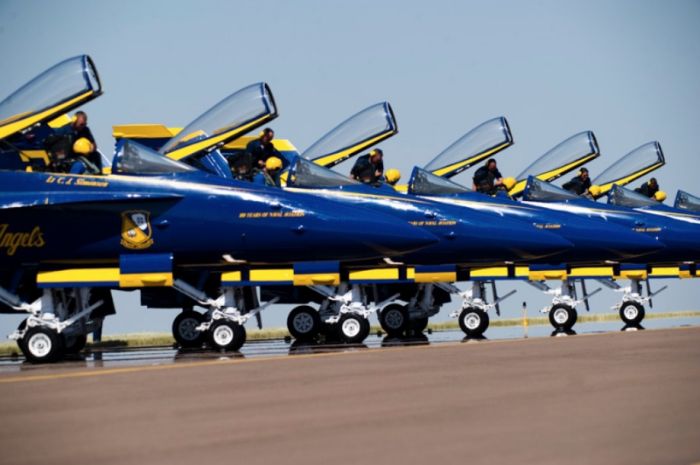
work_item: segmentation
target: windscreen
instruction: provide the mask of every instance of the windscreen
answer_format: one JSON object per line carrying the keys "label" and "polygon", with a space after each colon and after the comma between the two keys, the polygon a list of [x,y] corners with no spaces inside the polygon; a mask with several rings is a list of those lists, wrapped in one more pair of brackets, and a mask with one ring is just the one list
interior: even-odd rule
{"label": "windscreen", "polygon": [[609,191],[608,203],[614,205],[632,208],[637,208],[647,206],[657,205],[660,203],[644,195],[629,189],[627,189],[618,185],[614,185],[610,192]]}
{"label": "windscreen", "polygon": [[527,185],[523,195],[523,200],[530,201],[542,201],[546,202],[557,201],[563,201],[571,199],[581,198],[575,194],[547,182],[539,180],[533,176],[530,176],[527,181]]}
{"label": "windscreen", "polygon": [[329,169],[301,157],[296,157],[292,164],[287,182],[287,186],[316,188],[335,187],[360,184],[358,182]]}
{"label": "windscreen", "polygon": [[313,160],[350,149],[384,134],[397,132],[397,127],[392,109],[388,102],[381,102],[363,110],[344,121],[322,137],[303,152],[302,156],[307,159]]}
{"label": "windscreen", "polygon": [[[463,171],[484,158],[490,156],[511,145],[513,141],[509,126],[505,117],[498,117],[485,122],[470,131],[453,143],[425,165],[424,169],[440,176],[451,177]],[[466,162],[470,159],[474,161]],[[441,173],[443,168],[445,172]]]}
{"label": "windscreen", "polygon": [[4,125],[51,108],[78,96],[88,91],[100,92],[101,86],[97,72],[90,58],[86,55],[80,55],[63,61],[45,71],[14,92],[0,103],[0,125]]}
{"label": "windscreen", "polygon": [[467,188],[442,177],[433,174],[421,168],[415,167],[412,174],[408,189],[408,193],[418,195],[441,195],[470,192],[471,191]]}
{"label": "windscreen", "polygon": [[164,154],[200,141],[219,135],[257,120],[267,115],[277,115],[277,110],[270,89],[265,83],[257,83],[244,88],[227,97],[201,115],[189,124],[177,135],[170,140],[160,149],[160,153]]}
{"label": "windscreen", "polygon": [[665,159],[660,144],[655,141],[641,145],[617,161],[601,173],[593,180],[593,184],[601,186],[623,180],[624,179],[633,176],[632,180],[642,176],[647,173],[650,168],[658,165],[659,167],[665,163]]}
{"label": "windscreen", "polygon": [[696,196],[684,191],[679,190],[677,194],[674,206],[676,208],[682,209],[694,212],[700,212],[700,197]]}
{"label": "windscreen", "polygon": [[585,131],[577,134],[567,139],[556,146],[540,157],[518,175],[517,179],[522,180],[529,176],[537,176],[548,172],[571,164],[579,160],[585,159],[592,154],[599,154],[599,150],[597,142],[593,132],[589,131]]}
{"label": "windscreen", "polygon": [[158,175],[197,171],[196,169],[177,161],[169,159],[147,147],[127,139],[123,139],[121,145],[118,149],[113,161],[112,173],[129,174]]}

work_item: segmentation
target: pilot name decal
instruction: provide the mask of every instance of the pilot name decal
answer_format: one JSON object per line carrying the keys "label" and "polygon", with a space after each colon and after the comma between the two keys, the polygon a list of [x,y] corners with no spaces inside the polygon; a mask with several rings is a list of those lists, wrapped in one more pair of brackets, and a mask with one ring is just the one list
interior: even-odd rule
{"label": "pilot name decal", "polygon": [[409,221],[409,225],[410,224],[414,226],[452,226],[456,224],[457,222],[453,220],[445,220],[435,221],[429,220],[431,221]]}
{"label": "pilot name decal", "polygon": [[5,253],[9,256],[13,256],[16,252],[18,248],[41,248],[45,246],[45,241],[43,237],[43,234],[39,226],[34,227],[31,232],[13,232],[9,230],[10,228],[9,224],[0,224],[0,249],[7,249]]}
{"label": "pilot name decal", "polygon": [[151,246],[154,242],[152,238],[152,230],[150,222],[150,212],[133,210],[121,213],[122,220],[121,229],[121,245],[126,248],[136,250],[145,249]]}
{"label": "pilot name decal", "polygon": [[251,218],[255,219],[260,218],[297,218],[305,216],[305,211],[295,210],[294,211],[280,212],[243,212],[239,213],[239,218]]}
{"label": "pilot name decal", "polygon": [[76,186],[91,187],[108,187],[109,182],[102,180],[98,178],[89,178],[66,176],[54,176],[52,175],[47,177],[45,182],[48,184],[55,184]]}
{"label": "pilot name decal", "polygon": [[533,223],[534,226],[539,229],[559,229],[561,228],[561,224],[553,223]]}

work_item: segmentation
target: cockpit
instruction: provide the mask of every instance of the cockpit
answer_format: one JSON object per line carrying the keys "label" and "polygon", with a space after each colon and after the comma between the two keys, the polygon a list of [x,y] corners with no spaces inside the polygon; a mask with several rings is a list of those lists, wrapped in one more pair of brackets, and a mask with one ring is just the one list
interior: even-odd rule
{"label": "cockpit", "polygon": [[469,192],[471,190],[445,178],[436,175],[423,168],[415,167],[412,173],[408,186],[408,194],[429,196],[430,195],[436,195],[459,194]]}
{"label": "cockpit", "polygon": [[615,184],[608,194],[608,203],[612,205],[634,208],[639,208],[649,206],[659,205],[659,202],[642,194]]}
{"label": "cockpit", "polygon": [[636,148],[623,157],[618,160],[602,172],[593,180],[593,184],[600,187],[600,191],[596,197],[604,195],[613,188],[615,184],[622,185],[627,184],[659,168],[665,164],[665,158],[661,147],[658,142],[654,141],[642,145]]}
{"label": "cockpit", "polygon": [[678,190],[674,205],[675,208],[686,210],[693,212],[700,212],[700,197],[696,196],[684,191]]}
{"label": "cockpit", "polygon": [[573,136],[560,143],[533,162],[517,176],[517,184],[508,192],[512,196],[520,195],[524,190],[528,181],[528,177],[533,176],[542,181],[550,182],[598,157],[600,152],[596,138],[592,131],[584,131]]}
{"label": "cockpit", "polygon": [[454,176],[473,166],[477,163],[498,153],[513,144],[513,139],[508,122],[505,117],[497,117],[483,123],[468,132],[450,145],[424,166],[425,170],[442,177],[449,178]]}
{"label": "cockpit", "polygon": [[571,200],[581,198],[574,193],[547,182],[541,180],[533,176],[529,176],[526,182],[526,186],[523,192],[522,198],[526,201],[554,202]]}
{"label": "cockpit", "polygon": [[392,108],[388,102],[381,102],[368,107],[352,116],[341,123],[323,136],[302,153],[303,157],[321,166],[332,167],[342,162],[356,154],[394,135],[399,131]]}
{"label": "cockpit", "polygon": [[288,173],[287,186],[293,187],[316,188],[332,188],[355,185],[359,185],[359,182],[334,171],[319,165],[314,162],[301,157],[296,157],[292,163]]}
{"label": "cockpit", "polygon": [[157,152],[145,146],[130,140],[123,140],[118,143],[113,161],[112,168],[112,174],[143,175],[164,175],[199,171],[194,168],[184,163],[173,160],[163,156]]}

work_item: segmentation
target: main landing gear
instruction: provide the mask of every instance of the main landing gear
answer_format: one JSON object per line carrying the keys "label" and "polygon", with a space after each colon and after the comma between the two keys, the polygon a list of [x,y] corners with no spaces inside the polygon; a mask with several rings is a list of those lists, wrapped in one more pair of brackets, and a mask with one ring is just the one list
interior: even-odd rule
{"label": "main landing gear", "polygon": [[217,299],[212,299],[196,288],[181,280],[176,280],[173,285],[174,288],[194,301],[201,306],[207,309],[206,313],[198,313],[191,308],[185,308],[175,319],[172,326],[173,337],[182,348],[201,348],[205,343],[215,350],[230,351],[238,351],[246,341],[247,337],[244,325],[250,318],[255,317],[259,318],[259,313],[265,308],[277,302],[276,298],[261,306],[258,301],[255,289],[250,287],[242,288],[227,287],[222,289],[222,293]]}
{"label": "main landing gear", "polygon": [[87,335],[100,327],[105,316],[115,311],[109,290],[85,288],[44,289],[41,297],[30,303],[24,301],[19,297],[0,287],[0,301],[15,310],[27,312],[29,315],[8,338],[17,341],[18,346],[27,360],[32,363],[46,363],[58,361],[68,354],[76,354],[86,346]]}

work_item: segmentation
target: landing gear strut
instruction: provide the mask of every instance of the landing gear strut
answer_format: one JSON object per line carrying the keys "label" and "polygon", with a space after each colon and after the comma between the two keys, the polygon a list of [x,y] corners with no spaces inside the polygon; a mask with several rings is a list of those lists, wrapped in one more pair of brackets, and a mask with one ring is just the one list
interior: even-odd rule
{"label": "landing gear strut", "polygon": [[[495,309],[498,316],[500,316],[500,303],[517,292],[513,290],[503,296],[499,297],[496,288],[495,281],[474,281],[470,289],[462,291],[452,284],[441,284],[440,286],[452,293],[458,295],[462,300],[461,309],[452,312],[449,316],[458,318],[460,327],[467,337],[472,338],[477,338],[482,337],[488,328],[490,323],[490,319],[488,314],[488,310]],[[493,298],[493,303],[487,303],[486,288],[487,283],[491,283]]]}
{"label": "landing gear strut", "polygon": [[563,279],[560,288],[552,289],[542,282],[529,282],[530,284],[548,294],[553,296],[551,304],[540,311],[547,314],[551,325],[558,331],[564,332],[571,331],[578,318],[577,306],[584,302],[587,310],[590,310],[588,300],[603,289],[599,288],[590,293],[587,293],[585,282],[581,279],[581,285],[583,297],[581,299],[577,299],[576,280]]}
{"label": "landing gear strut", "polygon": [[603,282],[618,292],[622,292],[623,296],[621,302],[610,308],[619,311],[620,317],[626,326],[634,327],[639,326],[645,317],[645,309],[644,304],[649,303],[649,307],[653,309],[653,303],[652,298],[665,290],[669,286],[664,286],[655,292],[651,291],[649,280],[646,279],[647,295],[643,296],[641,280],[637,279],[631,279],[629,287],[622,287],[612,282]]}

